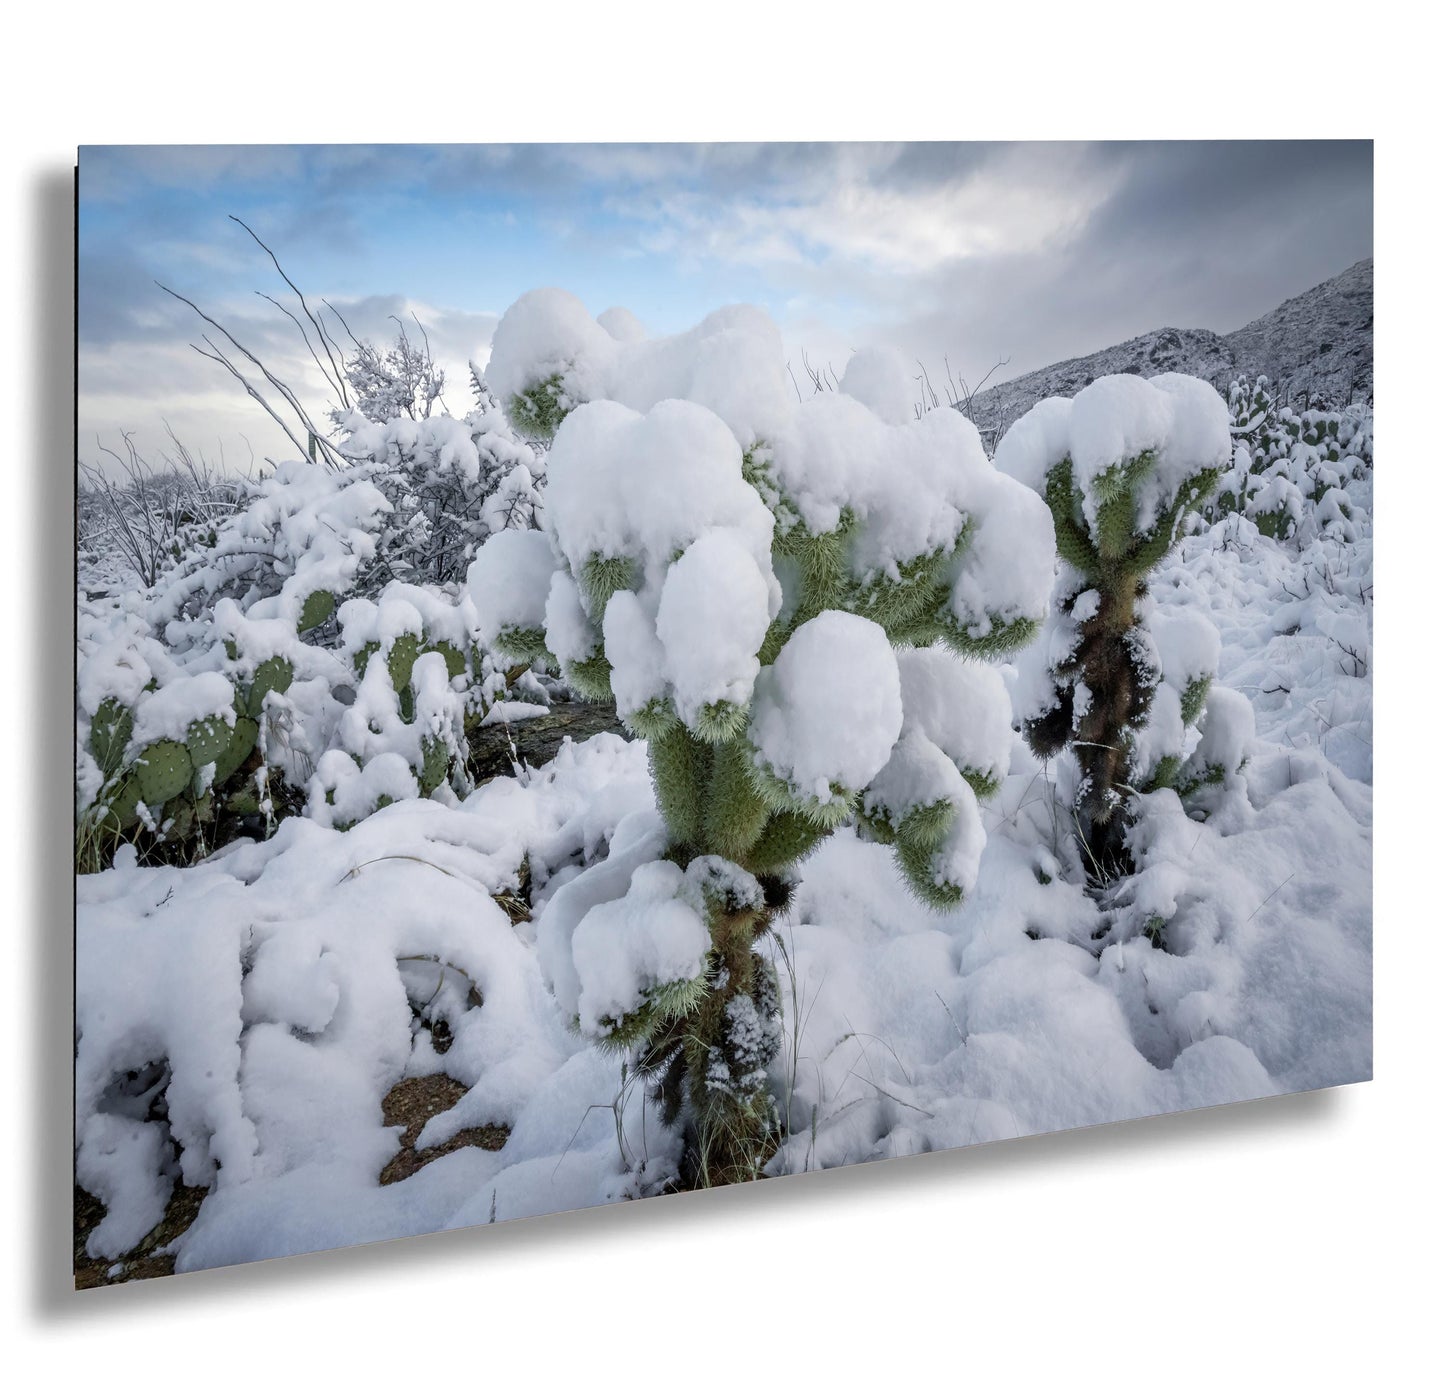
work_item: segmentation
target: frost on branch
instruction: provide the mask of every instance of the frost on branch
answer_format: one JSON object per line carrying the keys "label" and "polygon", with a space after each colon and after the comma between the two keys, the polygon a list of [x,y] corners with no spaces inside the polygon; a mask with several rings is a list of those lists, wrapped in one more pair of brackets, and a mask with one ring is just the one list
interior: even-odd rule
{"label": "frost on branch", "polygon": [[1157,607],[1148,596],[1148,578],[1174,547],[1188,514],[1212,499],[1230,455],[1229,416],[1218,394],[1201,380],[1170,374],[1147,380],[1125,375],[1099,379],[1072,400],[1047,399],[1015,423],[999,446],[995,465],[1042,494],[1052,512],[1062,563],[1045,632],[1021,668],[1019,706],[1029,743],[1041,758],[1068,749],[1080,842],[1095,878],[1106,878],[1128,865],[1124,833],[1130,798],[1136,793],[1205,777],[1187,762],[1199,742],[1199,728],[1219,654],[1219,637],[1207,618]]}
{"label": "frost on branch", "polygon": [[[895,847],[899,868],[918,895],[934,905],[956,902],[974,883],[983,838],[975,796],[1001,777],[1007,752],[1008,700],[998,680],[963,657],[1005,655],[1029,638],[1046,610],[1054,550],[1048,511],[1036,495],[991,468],[972,425],[953,412],[911,420],[901,411],[897,365],[874,356],[848,368],[843,383],[857,390],[790,402],[778,333],[759,311],[731,307],[684,334],[655,341],[614,335],[562,292],[533,292],[508,311],[499,328],[488,373],[516,421],[552,427],[545,528],[555,566],[544,593],[537,580],[548,564],[541,545],[494,538],[483,545],[469,578],[492,599],[483,630],[518,660],[550,654],[575,690],[613,703],[629,729],[645,739],[664,829],[648,858],[689,873],[712,869],[701,900],[655,872],[621,885],[600,866],[546,909],[538,942],[558,996],[583,1031],[631,1050],[673,1116],[686,1109],[694,1169],[713,1180],[752,1177],[764,1163],[775,1124],[757,1073],[775,1036],[776,986],[772,967],[753,949],[788,896],[788,871],[838,824],[854,819]],[[632,990],[600,985],[594,930],[604,923],[629,945],[653,947],[656,928],[692,926],[671,904],[681,898],[709,931],[705,961],[666,979],[636,959]],[[507,589],[501,579],[526,574],[528,585]]]}

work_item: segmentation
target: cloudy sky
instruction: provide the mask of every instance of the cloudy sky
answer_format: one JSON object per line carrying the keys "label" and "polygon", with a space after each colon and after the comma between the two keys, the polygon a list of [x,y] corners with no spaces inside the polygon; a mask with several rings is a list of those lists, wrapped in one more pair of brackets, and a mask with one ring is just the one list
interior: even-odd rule
{"label": "cloudy sky", "polygon": [[1020,144],[83,147],[79,164],[79,451],[89,462],[125,428],[145,450],[161,444],[167,422],[186,445],[237,466],[295,451],[225,370],[192,350],[206,326],[156,285],[159,280],[199,304],[324,414],[326,390],[291,322],[257,292],[294,304],[265,254],[228,215],[242,217],[272,248],[309,301],[330,300],[360,336],[387,340],[390,315],[419,316],[453,383],[447,405],[466,409],[466,360],[484,360],[497,317],[525,289],[554,284],[576,292],[594,313],[624,304],[655,334],[678,332],[725,302],[756,302],[778,321],[800,379],[803,356],[841,372],[851,347],[891,343],[941,375],[943,361],[974,379],[1005,357],[1004,378],[1168,324],[1230,331],[1373,252],[1372,148],[1369,142],[1027,143]]}

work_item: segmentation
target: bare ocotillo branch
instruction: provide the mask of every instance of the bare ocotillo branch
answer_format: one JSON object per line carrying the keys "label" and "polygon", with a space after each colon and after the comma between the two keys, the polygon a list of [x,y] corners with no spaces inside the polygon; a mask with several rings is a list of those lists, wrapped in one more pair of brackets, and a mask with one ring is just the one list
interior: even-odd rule
{"label": "bare ocotillo branch", "polygon": [[[348,408],[350,404],[345,391],[345,375],[336,363],[325,327],[311,311],[302,292],[285,272],[275,254],[243,220],[233,214],[228,216],[243,228],[271,259],[278,273],[297,296],[304,312],[318,332],[331,364],[335,381],[339,384],[343,408]],[[339,345],[335,352],[340,353]]]}

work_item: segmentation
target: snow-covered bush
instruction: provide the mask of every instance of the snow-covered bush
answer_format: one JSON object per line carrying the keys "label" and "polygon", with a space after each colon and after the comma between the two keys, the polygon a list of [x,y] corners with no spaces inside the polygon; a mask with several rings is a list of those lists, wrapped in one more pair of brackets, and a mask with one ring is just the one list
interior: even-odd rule
{"label": "snow-covered bush", "polygon": [[517,436],[487,386],[474,375],[477,406],[461,420],[439,412],[417,420],[404,414],[382,422],[368,421],[356,413],[341,423],[347,434],[339,448],[349,461],[374,465],[365,475],[393,507],[379,535],[372,573],[387,580],[440,584],[460,581],[483,539],[500,530],[538,527],[545,467],[543,451]]}
{"label": "snow-covered bush", "polygon": [[1296,411],[1271,396],[1267,379],[1260,377],[1250,384],[1235,380],[1228,388],[1231,429],[1235,444],[1232,466],[1222,477],[1218,498],[1203,512],[1207,523],[1235,513],[1250,519],[1266,537],[1307,543],[1317,536],[1353,543],[1357,506],[1349,494],[1349,483],[1366,479],[1373,468],[1373,409],[1358,403],[1341,408],[1319,407]]}
{"label": "snow-covered bush", "polygon": [[516,439],[493,402],[461,423],[445,417],[356,426],[353,437],[369,456],[337,471],[313,462],[286,462],[252,488],[244,508],[214,526],[146,593],[133,594],[81,639],[78,723],[80,866],[99,867],[120,838],[135,838],[157,855],[201,848],[248,819],[265,829],[278,815],[307,808],[326,824],[354,822],[379,804],[408,795],[466,793],[465,732],[506,688],[506,678],[479,647],[472,598],[454,579],[488,531],[533,524],[538,501],[537,454]]}
{"label": "snow-covered bush", "polygon": [[[613,702],[629,730],[645,738],[662,822],[619,832],[608,859],[565,885],[548,903],[537,936],[544,971],[565,1011],[585,1035],[633,1053],[635,1069],[655,1082],[667,1119],[685,1116],[692,1176],[709,1184],[756,1176],[777,1139],[770,1069],[780,1034],[776,975],[757,947],[789,895],[791,867],[844,821],[894,845],[899,867],[918,896],[937,906],[957,902],[974,883],[985,837],[976,802],[1005,772],[1011,733],[1002,680],[971,657],[1003,655],[1027,640],[1044,613],[1053,563],[1049,514],[1036,497],[990,467],[972,425],[955,413],[891,422],[847,392],[790,403],[778,332],[759,311],[733,307],[668,340],[617,339],[562,292],[537,292],[515,303],[499,325],[488,375],[513,410],[535,420],[544,398],[560,422],[549,457],[546,532],[489,538],[469,574],[483,646],[516,661],[547,653],[577,691]],[[844,379],[866,396],[867,374]]]}
{"label": "snow-covered bush", "polygon": [[[445,387],[445,371],[435,364],[424,327],[416,321],[423,338],[420,346],[412,342],[404,323],[394,316],[399,330],[393,343],[383,351],[370,340],[353,338],[354,352],[343,360],[343,373],[355,411],[372,423],[387,423],[399,418],[422,420],[429,418]],[[350,413],[344,408],[332,410],[332,421],[343,427]]]}
{"label": "snow-covered bush", "polygon": [[224,474],[171,435],[171,447],[152,460],[142,455],[129,435],[122,433],[120,451],[102,446],[101,452],[111,460],[100,465],[81,464],[76,499],[77,552],[80,569],[89,578],[113,586],[133,573],[130,583],[148,586],[199,542],[210,536],[214,523],[232,515],[246,500],[250,483],[243,477]]}
{"label": "snow-covered bush", "polygon": [[1148,596],[1149,578],[1175,546],[1187,515],[1211,498],[1230,453],[1228,413],[1216,390],[1198,379],[1169,373],[1149,380],[1127,375],[1099,378],[1072,400],[1047,399],[1015,422],[1000,444],[994,464],[1044,497],[1053,516],[1061,562],[1046,633],[1029,657],[1015,696],[1029,743],[1040,758],[1069,751],[1072,798],[1080,844],[1094,877],[1108,877],[1128,865],[1125,831],[1130,796],[1168,784],[1198,784],[1215,765],[1233,771],[1243,755],[1230,753],[1201,767],[1192,762],[1219,653],[1219,635],[1205,616],[1156,606]]}

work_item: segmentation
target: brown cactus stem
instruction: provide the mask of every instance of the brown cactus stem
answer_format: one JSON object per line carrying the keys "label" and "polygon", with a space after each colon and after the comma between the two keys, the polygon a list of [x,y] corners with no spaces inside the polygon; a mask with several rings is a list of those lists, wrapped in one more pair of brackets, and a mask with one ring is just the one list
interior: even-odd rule
{"label": "brown cactus stem", "polygon": [[[692,1019],[685,1048],[687,1095],[693,1107],[682,1169],[684,1182],[695,1188],[757,1179],[779,1144],[777,1110],[765,1076],[779,1037],[777,979],[771,962],[754,950],[771,925],[775,908],[715,912],[711,920],[714,955],[713,985]],[[753,1054],[737,1042],[729,1007],[748,1002],[760,1033]]]}
{"label": "brown cactus stem", "polygon": [[1128,869],[1130,862],[1124,838],[1126,803],[1129,794],[1127,760],[1129,730],[1139,725],[1147,713],[1152,691],[1141,679],[1130,640],[1136,624],[1136,603],[1146,590],[1142,577],[1125,573],[1104,593],[1098,613],[1082,625],[1078,656],[1082,682],[1089,690],[1089,710],[1077,718],[1073,745],[1081,776],[1081,795],[1076,806],[1081,825],[1080,832],[1093,876],[1105,881]]}

